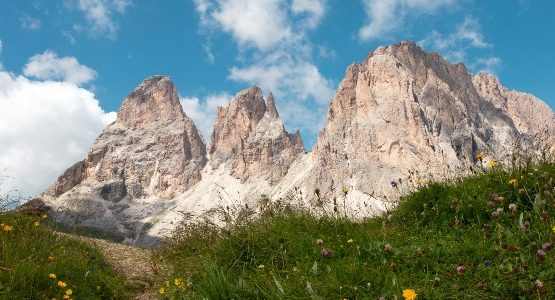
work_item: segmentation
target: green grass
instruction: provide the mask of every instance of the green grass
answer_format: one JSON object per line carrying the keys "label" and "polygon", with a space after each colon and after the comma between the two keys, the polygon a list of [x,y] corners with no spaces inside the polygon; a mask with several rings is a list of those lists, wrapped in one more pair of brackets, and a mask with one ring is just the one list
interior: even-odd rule
{"label": "green grass", "polygon": [[[3,225],[0,230],[0,299],[49,299],[54,298],[61,299],[69,288],[73,291],[71,299],[127,299],[131,297],[132,287],[126,284],[124,279],[116,274],[105,262],[99,251],[81,242],[56,235],[48,227],[42,216],[32,216],[20,213],[2,213],[0,217],[0,221]],[[57,285],[58,281],[63,281],[67,285],[64,289]],[[11,231],[4,230],[6,225],[12,227]],[[49,278],[49,274],[56,274],[56,279]]]}
{"label": "green grass", "polygon": [[[555,244],[555,210],[554,206],[555,164],[551,163],[530,164],[507,171],[496,169],[470,177],[443,183],[431,183],[403,199],[397,209],[387,215],[357,223],[344,219],[328,218],[318,219],[306,213],[274,208],[268,211],[260,218],[246,222],[230,230],[222,230],[206,225],[185,228],[175,240],[160,251],[160,257],[173,266],[175,272],[167,275],[168,282],[159,282],[159,288],[164,287],[164,296],[174,299],[360,299],[402,299],[403,289],[415,289],[419,299],[555,299],[555,249],[545,249],[545,257],[540,259],[537,253],[544,243]],[[491,213],[502,207],[503,211],[496,219]],[[325,248],[333,252],[325,258],[320,253]],[[175,286],[174,278],[184,279],[184,284]],[[507,183],[513,178],[519,182],[514,186]],[[515,213],[509,207],[516,204]],[[321,245],[316,244],[317,239],[324,241]]]}

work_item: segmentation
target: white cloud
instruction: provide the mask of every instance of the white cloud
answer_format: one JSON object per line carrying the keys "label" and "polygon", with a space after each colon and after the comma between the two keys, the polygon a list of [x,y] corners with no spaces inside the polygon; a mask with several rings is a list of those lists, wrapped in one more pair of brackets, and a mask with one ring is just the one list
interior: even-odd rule
{"label": "white cloud", "polygon": [[386,37],[398,29],[403,27],[406,18],[410,15],[431,14],[435,13],[441,8],[451,6],[456,4],[457,0],[363,0],[368,20],[367,24],[360,29],[358,33],[359,38],[364,41],[376,39],[382,37]]}
{"label": "white cloud", "polygon": [[498,57],[490,56],[492,57],[489,57],[479,58],[475,63],[470,66],[475,72],[484,72],[493,74],[497,73],[497,72],[502,65],[502,60]]}
{"label": "white cloud", "polygon": [[305,22],[308,28],[316,28],[319,24],[323,16],[325,15],[327,2],[326,0],[293,0],[291,6],[291,11],[295,14],[307,14],[308,16]]}
{"label": "white cloud", "polygon": [[240,45],[253,45],[260,49],[265,50],[284,39],[293,36],[291,29],[287,22],[287,15],[283,8],[285,4],[283,0],[261,0],[257,1],[245,0],[221,0],[216,10],[212,13],[212,17],[224,32],[230,33]]}
{"label": "white cloud", "polygon": [[[109,38],[115,38],[118,27],[117,23],[113,19],[115,13],[123,14],[131,4],[131,0],[77,0],[77,9],[81,11],[85,14],[85,17],[90,25],[86,27],[90,34],[94,36],[105,36]],[[83,25],[76,24],[73,29],[81,30],[83,29]]]}
{"label": "white cloud", "polygon": [[20,17],[20,23],[23,28],[31,30],[37,30],[41,27],[41,23],[39,19],[31,17],[27,15],[23,15],[25,16]]}
{"label": "white cloud", "polygon": [[226,106],[228,102],[232,99],[232,96],[226,93],[220,93],[218,94],[210,95],[202,100],[197,97],[186,97],[180,99],[181,104],[187,116],[193,119],[197,127],[201,132],[206,142],[209,140],[212,132],[215,119],[217,112],[217,108]]}
{"label": "white cloud", "polygon": [[22,76],[16,77],[7,72],[0,72],[0,146],[0,165],[4,175],[12,178],[0,186],[0,195],[4,194],[13,188],[17,188],[23,196],[31,196],[41,192],[51,184],[70,165],[84,158],[89,147],[103,127],[115,119],[115,113],[105,113],[92,93],[71,83],[47,81],[34,81]]}
{"label": "white cloud", "polygon": [[86,66],[80,64],[78,60],[74,57],[60,57],[55,53],[47,49],[44,53],[35,55],[29,59],[23,70],[23,74],[42,80],[53,80],[70,82],[79,85],[90,82],[95,79],[97,74],[96,71]]}

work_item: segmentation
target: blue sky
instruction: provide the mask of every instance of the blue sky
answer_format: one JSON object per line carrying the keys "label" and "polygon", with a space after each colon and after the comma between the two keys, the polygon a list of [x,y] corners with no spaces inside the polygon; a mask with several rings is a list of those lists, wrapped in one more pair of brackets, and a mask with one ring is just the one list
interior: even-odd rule
{"label": "blue sky", "polygon": [[40,192],[63,170],[86,154],[88,148],[103,127],[112,120],[124,97],[146,77],[156,74],[166,74],[172,77],[179,91],[185,111],[193,118],[205,136],[209,135],[217,105],[224,105],[237,92],[254,84],[275,95],[278,108],[288,130],[300,129],[307,149],[312,148],[318,131],[323,127],[327,107],[349,64],[360,61],[378,46],[409,39],[419,42],[425,49],[439,52],[453,63],[463,61],[472,72],[484,70],[497,74],[507,88],[533,93],[553,107],[555,103],[555,20],[547,12],[555,12],[555,0],[508,0],[351,0],[167,0],[163,1],[127,0],[89,0],[29,1],[0,0],[0,144],[5,145],[0,152],[0,175],[10,176],[0,187],[0,192],[16,186],[25,196]]}

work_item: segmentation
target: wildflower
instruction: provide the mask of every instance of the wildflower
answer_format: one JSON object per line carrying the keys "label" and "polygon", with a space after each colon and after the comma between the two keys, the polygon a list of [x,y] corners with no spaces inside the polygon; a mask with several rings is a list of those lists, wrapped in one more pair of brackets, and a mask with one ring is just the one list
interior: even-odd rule
{"label": "wildflower", "polygon": [[492,160],[488,161],[487,165],[489,168],[493,168],[497,166],[497,161],[495,160]]}
{"label": "wildflower", "polygon": [[54,257],[50,255],[49,257],[48,255],[48,260],[52,261],[54,258]]}
{"label": "wildflower", "polygon": [[476,159],[481,162],[487,157],[487,154],[481,152],[476,155]]}
{"label": "wildflower", "polygon": [[169,281],[165,281],[165,283],[166,287],[170,287],[170,282]]}
{"label": "wildflower", "polygon": [[68,285],[64,282],[60,281],[59,282],[58,280],[57,284],[59,287],[64,288]]}
{"label": "wildflower", "polygon": [[162,286],[159,290],[159,292],[162,296],[165,292],[165,290]]}
{"label": "wildflower", "polygon": [[393,181],[391,181],[390,184],[393,188],[396,188],[398,186],[397,182]]}
{"label": "wildflower", "polygon": [[174,280],[174,284],[177,286],[180,286],[182,283],[183,282],[182,279],[175,278],[177,279]]}
{"label": "wildflower", "polygon": [[499,211],[495,211],[491,213],[491,215],[492,219],[497,219],[501,214]]}
{"label": "wildflower", "polygon": [[353,239],[351,239],[347,240],[348,245],[349,244],[352,244],[354,242]]}
{"label": "wildflower", "polygon": [[543,260],[544,259],[546,254],[545,254],[544,250],[538,249],[536,253],[536,255],[539,260]]}
{"label": "wildflower", "polygon": [[512,212],[512,213],[516,213],[517,209],[517,207],[515,203],[511,203],[510,205],[509,203],[509,210],[513,211]]}
{"label": "wildflower", "polygon": [[33,226],[37,227],[41,224],[37,221],[33,223]]}
{"label": "wildflower", "polygon": [[259,265],[258,268],[259,270],[263,270],[265,267],[265,265],[263,264]]}
{"label": "wildflower", "polygon": [[530,227],[530,222],[527,220],[523,222],[523,226],[525,229],[529,229]]}
{"label": "wildflower", "polygon": [[544,288],[544,285],[542,281],[538,279],[534,282],[534,286],[538,289],[540,290]]}
{"label": "wildflower", "polygon": [[518,184],[518,180],[513,178],[514,179],[509,180],[508,183],[508,184],[512,186],[516,186]]}
{"label": "wildflower", "polygon": [[425,183],[426,182],[422,179],[418,178],[416,181],[416,184],[419,186],[423,186]]}
{"label": "wildflower", "polygon": [[553,225],[552,230],[555,234],[555,226],[554,227]]}
{"label": "wildflower", "polygon": [[495,203],[491,201],[490,200],[487,204],[490,209],[494,207],[495,205]]}
{"label": "wildflower", "polygon": [[64,299],[68,300],[69,298],[70,300],[70,296],[68,295],[64,295],[63,298]]}
{"label": "wildflower", "polygon": [[47,219],[49,217],[45,214],[43,215],[42,216],[43,219]]}
{"label": "wildflower", "polygon": [[12,231],[13,229],[13,227],[8,225],[0,224],[2,228],[2,230],[4,230],[6,232]]}
{"label": "wildflower", "polygon": [[342,190],[345,196],[346,195],[347,195],[349,191],[349,187],[345,186],[344,186]]}
{"label": "wildflower", "polygon": [[484,266],[488,267],[492,265],[492,262],[490,261],[484,261],[483,265],[484,263]]}
{"label": "wildflower", "polygon": [[52,279],[56,279],[57,277],[55,274],[51,273],[47,276]]}
{"label": "wildflower", "polygon": [[414,289],[406,289],[404,290],[403,291],[403,296],[405,299],[406,300],[415,300],[417,297],[417,295]]}
{"label": "wildflower", "polygon": [[546,242],[542,244],[542,250],[546,251],[547,250],[551,249],[552,245],[548,242]]}
{"label": "wildflower", "polygon": [[65,292],[66,295],[72,295],[73,293],[74,292],[70,289],[67,289]]}
{"label": "wildflower", "polygon": [[316,242],[317,245],[322,245],[323,244],[323,240],[321,239],[317,239]]}
{"label": "wildflower", "polygon": [[462,276],[463,274],[464,276],[465,270],[465,266],[463,265],[459,265],[456,269],[457,273]]}
{"label": "wildflower", "polygon": [[384,247],[384,251],[388,253],[391,253],[392,251],[392,246],[389,244],[385,244]]}
{"label": "wildflower", "polygon": [[329,257],[332,253],[333,251],[332,250],[327,248],[323,248],[320,252],[321,256],[324,257]]}
{"label": "wildflower", "polygon": [[505,211],[504,210],[503,208],[497,208],[496,212],[497,211],[500,215],[501,214]]}
{"label": "wildflower", "polygon": [[538,244],[534,241],[532,243],[531,241],[530,247],[533,249],[537,249],[538,248]]}

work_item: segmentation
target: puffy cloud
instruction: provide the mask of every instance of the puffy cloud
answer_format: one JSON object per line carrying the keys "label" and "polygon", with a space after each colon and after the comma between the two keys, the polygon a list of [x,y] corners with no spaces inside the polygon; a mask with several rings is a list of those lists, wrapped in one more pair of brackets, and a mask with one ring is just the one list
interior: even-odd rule
{"label": "puffy cloud", "polygon": [[404,21],[409,15],[432,14],[439,10],[440,8],[454,5],[458,0],[363,0],[366,13],[368,17],[368,23],[359,30],[358,34],[360,39],[366,41],[386,36],[392,33],[404,25]]}
{"label": "puffy cloud", "polygon": [[42,80],[53,80],[70,82],[79,85],[89,82],[96,78],[96,71],[86,66],[80,64],[78,60],[74,57],[64,57],[60,58],[57,54],[47,49],[44,53],[35,55],[30,58],[22,71],[26,76],[30,76]]}
{"label": "puffy cloud", "polygon": [[3,171],[0,175],[9,176],[10,180],[5,180],[0,187],[0,195],[4,194],[13,188],[17,188],[23,196],[31,196],[41,192],[51,184],[70,165],[84,158],[88,148],[105,125],[115,120],[115,113],[105,113],[100,107],[98,101],[90,91],[78,87],[72,83],[47,81],[34,81],[22,76],[14,76],[7,72],[0,72],[0,146],[0,165]]}
{"label": "puffy cloud", "polygon": [[[84,13],[87,20],[90,26],[87,26],[88,32],[94,36],[99,36],[103,35],[113,39],[116,35],[118,25],[113,19],[113,15],[116,13],[123,14],[131,4],[131,0],[78,0],[76,4],[76,8]],[[74,29],[82,29],[82,25],[76,25]]]}
{"label": "puffy cloud", "polygon": [[220,93],[207,96],[207,97],[201,100],[197,97],[189,97],[181,98],[180,101],[184,111],[195,123],[197,127],[201,132],[205,140],[208,141],[212,133],[214,123],[218,107],[222,106],[226,106],[228,102],[232,99],[232,96],[226,93]]}
{"label": "puffy cloud", "polygon": [[261,0],[257,1],[245,0],[221,0],[216,10],[213,12],[212,17],[217,23],[223,31],[230,33],[240,45],[253,44],[258,48],[264,50],[269,48],[284,39],[292,36],[291,28],[287,23],[287,15],[283,8],[285,4],[283,0]]}

